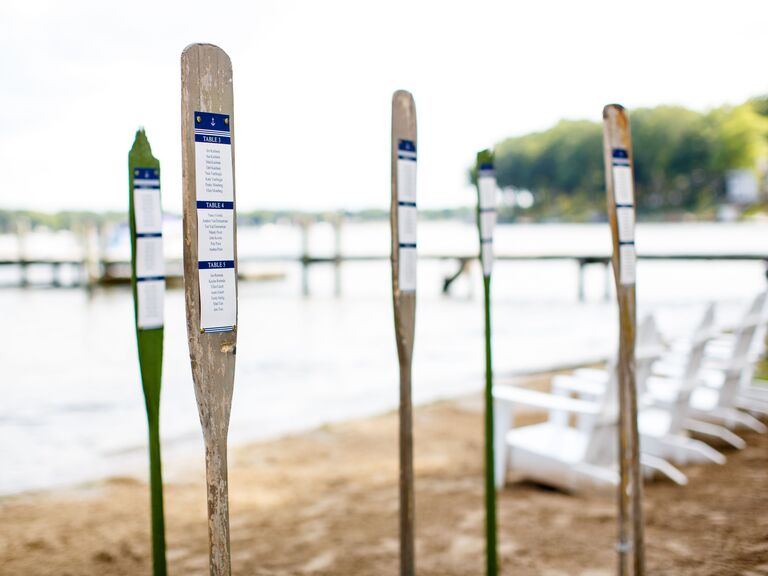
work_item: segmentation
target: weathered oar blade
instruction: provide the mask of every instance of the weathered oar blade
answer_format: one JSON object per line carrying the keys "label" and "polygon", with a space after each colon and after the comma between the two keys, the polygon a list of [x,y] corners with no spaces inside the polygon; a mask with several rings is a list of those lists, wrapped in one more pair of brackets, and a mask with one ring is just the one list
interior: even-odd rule
{"label": "weathered oar blade", "polygon": [[165,539],[159,422],[164,330],[164,301],[165,277],[162,232],[162,212],[160,190],[160,163],[153,155],[144,130],[139,129],[129,155],[129,220],[132,254],[131,266],[135,321],[140,369],[147,413],[149,433],[151,506],[153,553],[153,568],[155,576],[164,576],[166,572]]}
{"label": "weathered oar blade", "polygon": [[217,46],[195,43],[185,49],[181,57],[182,83],[183,203],[184,221],[184,280],[189,348],[197,403],[205,442],[210,546],[210,575],[221,576],[231,574],[228,505],[227,439],[235,370],[237,308],[237,276],[234,169],[234,130],[232,68],[229,57]]}
{"label": "weathered oar blade", "polygon": [[485,389],[485,488],[486,510],[486,571],[489,576],[495,576],[498,572],[497,537],[494,447],[493,375],[492,364],[492,344],[490,291],[493,260],[493,233],[496,222],[496,182],[493,153],[489,150],[478,152],[476,165],[478,200],[477,219],[480,247],[480,260],[482,267],[484,285],[485,355],[486,384]]}
{"label": "weathered oar blade", "polygon": [[411,94],[405,91],[398,91],[393,94],[392,111],[392,133],[391,166],[392,198],[391,202],[392,276],[395,327],[400,373],[400,437],[399,441],[400,461],[400,532],[401,576],[413,576],[415,572],[414,497],[411,383],[415,320],[417,251],[416,244],[417,211],[416,204],[416,159],[417,141],[415,105]]}
{"label": "weathered oar blade", "polygon": [[619,501],[619,560],[620,574],[644,575],[644,556],[641,471],[640,467],[635,370],[636,308],[635,281],[636,258],[635,245],[635,204],[632,173],[633,159],[629,120],[626,110],[617,104],[604,107],[604,154],[608,212],[613,242],[613,263],[619,309],[620,329],[618,372],[619,398],[619,452],[620,474]]}

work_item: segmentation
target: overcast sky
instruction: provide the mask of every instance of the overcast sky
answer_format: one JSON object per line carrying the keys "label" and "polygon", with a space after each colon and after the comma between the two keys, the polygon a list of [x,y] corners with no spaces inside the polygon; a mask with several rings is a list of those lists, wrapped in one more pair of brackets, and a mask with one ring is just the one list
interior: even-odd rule
{"label": "overcast sky", "polygon": [[155,155],[161,160],[164,208],[178,212],[181,206],[180,97],[180,53],[188,43],[209,42],[221,46],[234,61],[238,208],[349,209],[389,206],[389,152],[391,92],[401,87],[415,95],[419,134],[419,203],[421,207],[462,206],[475,200],[464,175],[476,151],[509,136],[547,128],[561,118],[599,118],[604,104],[617,101],[631,108],[673,102],[702,110],[768,91],[765,68],[768,4],[765,0],[720,2],[670,1],[398,1],[221,1],[145,2],[1,0],[0,11],[0,208],[124,210],[127,200],[127,154],[138,126],[145,126]]}

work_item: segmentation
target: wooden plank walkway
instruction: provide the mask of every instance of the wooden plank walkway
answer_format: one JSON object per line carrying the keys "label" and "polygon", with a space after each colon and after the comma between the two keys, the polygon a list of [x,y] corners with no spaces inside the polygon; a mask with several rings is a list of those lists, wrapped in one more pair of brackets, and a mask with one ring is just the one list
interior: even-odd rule
{"label": "wooden plank walkway", "polygon": [[[101,270],[100,277],[88,279],[86,271],[92,264],[86,260],[70,258],[0,258],[0,268],[16,267],[21,269],[20,280],[17,285],[28,286],[28,270],[32,267],[48,267],[52,269],[50,286],[57,287],[65,285],[60,279],[61,268],[75,269],[75,276],[81,280],[74,282],[75,286],[102,284],[118,284],[130,281],[130,262],[119,260],[101,260],[97,263]],[[241,256],[238,261],[242,264],[275,263],[302,265],[304,275],[308,273],[309,267],[315,265],[334,265],[338,267],[345,263],[389,261],[389,254],[348,255],[330,255],[326,256],[277,254],[271,255]],[[609,254],[530,253],[526,254],[496,254],[495,260],[501,262],[571,261],[577,265],[577,288],[579,300],[584,300],[584,269],[590,265],[601,265],[607,269],[612,259]],[[768,279],[768,253],[741,253],[720,254],[694,253],[640,253],[637,257],[641,261],[738,262],[763,262],[766,266],[766,275]],[[442,289],[447,294],[453,282],[468,272],[477,255],[471,254],[420,254],[418,259],[430,261],[456,261],[457,271],[444,279]],[[167,260],[168,279],[181,278],[181,258]]]}

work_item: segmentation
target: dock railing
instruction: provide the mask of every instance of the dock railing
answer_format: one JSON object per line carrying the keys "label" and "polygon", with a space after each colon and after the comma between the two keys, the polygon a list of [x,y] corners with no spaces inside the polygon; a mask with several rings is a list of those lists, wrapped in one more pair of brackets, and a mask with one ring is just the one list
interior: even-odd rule
{"label": "dock railing", "polygon": [[[92,227],[81,233],[83,247],[81,257],[48,258],[27,256],[24,242],[29,227],[19,226],[18,253],[15,257],[0,258],[0,269],[13,267],[19,270],[18,281],[4,286],[33,286],[46,285],[54,287],[81,286],[92,288],[97,285],[108,285],[130,282],[130,260],[112,260],[105,257],[104,229],[101,233]],[[299,254],[243,255],[239,258],[241,265],[260,263],[300,264],[302,268],[302,295],[310,295],[310,267],[317,265],[332,265],[334,269],[334,294],[341,295],[342,264],[365,262],[389,262],[389,254],[352,255],[342,253],[342,241],[343,220],[341,216],[331,219],[334,233],[333,253],[326,255],[312,255],[309,237],[312,221],[306,217],[295,221],[301,231],[301,249]],[[569,261],[576,265],[576,284],[578,301],[585,301],[585,279],[587,267],[597,265],[604,269],[604,298],[609,298],[611,286],[610,254],[539,253],[517,254],[501,254],[494,255],[498,263],[520,262]],[[768,280],[768,253],[640,253],[637,258],[642,261],[723,261],[764,262],[766,269],[766,276]],[[438,254],[420,253],[419,259],[427,261],[456,261],[456,272],[445,277],[442,282],[442,291],[447,294],[458,279],[468,274],[478,259],[476,254]],[[181,258],[166,261],[166,270],[170,281],[180,279],[182,267]],[[31,282],[30,268],[47,268],[52,271],[43,277],[50,279],[42,284]],[[69,276],[74,279],[68,283],[63,282],[61,271],[67,267],[75,272]],[[242,280],[254,279],[246,273]]]}

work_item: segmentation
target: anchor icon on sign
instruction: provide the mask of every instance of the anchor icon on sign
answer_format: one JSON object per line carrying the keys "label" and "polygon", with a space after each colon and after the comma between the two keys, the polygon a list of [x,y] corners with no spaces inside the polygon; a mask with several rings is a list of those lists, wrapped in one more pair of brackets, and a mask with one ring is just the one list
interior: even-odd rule
{"label": "anchor icon on sign", "polygon": [[211,121],[211,126],[215,126],[215,120],[212,116]]}

